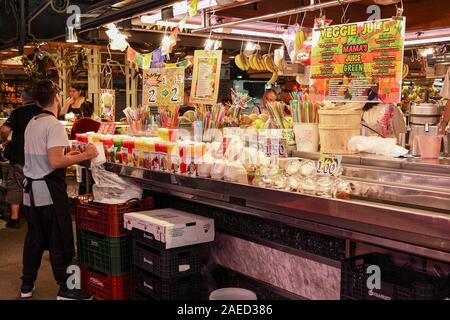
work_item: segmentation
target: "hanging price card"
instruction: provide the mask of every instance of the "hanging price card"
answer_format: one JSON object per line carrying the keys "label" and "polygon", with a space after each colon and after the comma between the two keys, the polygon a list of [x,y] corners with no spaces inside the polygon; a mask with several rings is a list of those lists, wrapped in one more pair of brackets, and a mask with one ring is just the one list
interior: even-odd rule
{"label": "hanging price card", "polygon": [[339,173],[341,166],[342,156],[340,155],[321,154],[319,160],[317,164],[317,174],[320,175],[337,176]]}
{"label": "hanging price card", "polygon": [[143,74],[143,97],[142,106],[159,106],[164,107],[179,106],[184,103],[184,68],[152,68],[150,69],[144,69]]}

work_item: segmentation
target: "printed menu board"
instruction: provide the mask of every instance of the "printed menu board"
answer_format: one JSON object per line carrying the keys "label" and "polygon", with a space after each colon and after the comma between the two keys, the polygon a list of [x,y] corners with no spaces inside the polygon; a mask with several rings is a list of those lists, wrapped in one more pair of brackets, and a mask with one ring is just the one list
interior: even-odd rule
{"label": "printed menu board", "polygon": [[100,116],[101,120],[108,121],[114,121],[115,119],[115,90],[113,89],[101,89],[99,90],[100,98]]}
{"label": "printed menu board", "polygon": [[143,70],[143,99],[142,106],[154,106],[169,107],[182,105],[184,101],[184,82],[185,68],[151,68]]}
{"label": "printed menu board", "polygon": [[219,91],[219,86],[221,70],[222,52],[221,50],[196,50],[194,54],[193,75],[192,79],[191,96],[190,102],[213,105],[217,102]]}
{"label": "printed menu board", "polygon": [[378,20],[348,24],[329,26],[313,30],[311,62],[310,95],[311,101],[320,101],[324,100],[338,102],[348,102],[352,101],[369,102],[398,103],[401,98],[401,90],[405,28],[405,17]]}

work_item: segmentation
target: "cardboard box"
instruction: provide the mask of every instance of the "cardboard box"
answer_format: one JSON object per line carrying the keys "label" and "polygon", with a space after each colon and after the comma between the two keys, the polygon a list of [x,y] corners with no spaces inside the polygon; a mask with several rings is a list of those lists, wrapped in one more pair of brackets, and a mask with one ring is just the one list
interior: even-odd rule
{"label": "cardboard box", "polygon": [[172,208],[132,213],[126,213],[124,216],[124,227],[129,230],[135,228],[143,231],[152,234],[155,240],[160,242],[165,243],[165,249],[169,249],[214,241],[215,232],[214,227],[214,220],[209,218],[204,217],[173,209]]}

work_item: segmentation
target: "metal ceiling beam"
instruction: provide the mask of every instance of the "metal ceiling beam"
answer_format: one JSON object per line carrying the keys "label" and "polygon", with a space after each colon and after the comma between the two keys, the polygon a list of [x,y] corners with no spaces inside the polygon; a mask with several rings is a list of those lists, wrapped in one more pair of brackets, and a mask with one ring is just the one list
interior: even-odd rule
{"label": "metal ceiling beam", "polygon": [[[216,40],[223,40],[244,41],[248,41],[250,40],[261,43],[283,45],[284,42],[280,39],[276,39],[260,37],[248,36],[233,35],[222,33],[204,34],[180,33],[178,33],[179,35],[203,38],[210,38]],[[164,34],[166,32],[162,31],[133,28],[129,31],[140,32],[160,33]]]}
{"label": "metal ceiling beam", "polygon": [[87,20],[81,24],[81,29],[77,32],[81,32],[100,27],[101,26],[113,22],[121,21],[143,13],[155,8],[160,7],[174,3],[177,1],[169,0],[146,0],[123,8],[115,11],[109,12],[98,17]]}
{"label": "metal ceiling beam", "polygon": [[362,0],[332,0],[332,1],[315,4],[313,0],[311,0],[311,5],[307,6],[275,13],[268,14],[261,16],[234,21],[215,25],[193,30],[193,33],[209,32],[211,30],[221,28],[227,28],[246,23],[256,22],[273,19],[286,16],[295,15],[301,13],[315,11],[322,9],[339,6],[346,4],[355,3]]}

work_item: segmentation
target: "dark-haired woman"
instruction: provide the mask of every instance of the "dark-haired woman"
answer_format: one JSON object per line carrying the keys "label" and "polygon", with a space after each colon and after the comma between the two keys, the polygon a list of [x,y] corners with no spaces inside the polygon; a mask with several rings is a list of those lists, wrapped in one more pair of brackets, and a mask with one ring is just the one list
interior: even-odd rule
{"label": "dark-haired woman", "polygon": [[69,98],[65,100],[63,107],[61,111],[60,116],[64,116],[65,114],[72,113],[76,116],[79,117],[81,113],[80,108],[83,102],[86,100],[82,93],[81,87],[77,85],[73,84],[69,86]]}
{"label": "dark-haired woman", "polygon": [[86,101],[81,104],[80,109],[80,116],[78,120],[73,124],[70,135],[70,140],[76,140],[76,133],[97,132],[101,123],[92,119],[94,111],[94,107],[92,103],[88,101]]}
{"label": "dark-haired woman", "polygon": [[[86,101],[81,104],[80,109],[80,113],[81,115],[77,121],[73,125],[70,135],[70,140],[75,140],[78,133],[97,132],[101,123],[92,119],[94,111],[94,107],[92,103],[88,101]],[[94,183],[91,172],[88,168],[79,166],[77,169],[77,181],[81,182],[79,183],[79,195],[85,194],[90,191],[86,183],[89,176],[89,184],[91,187]]]}

